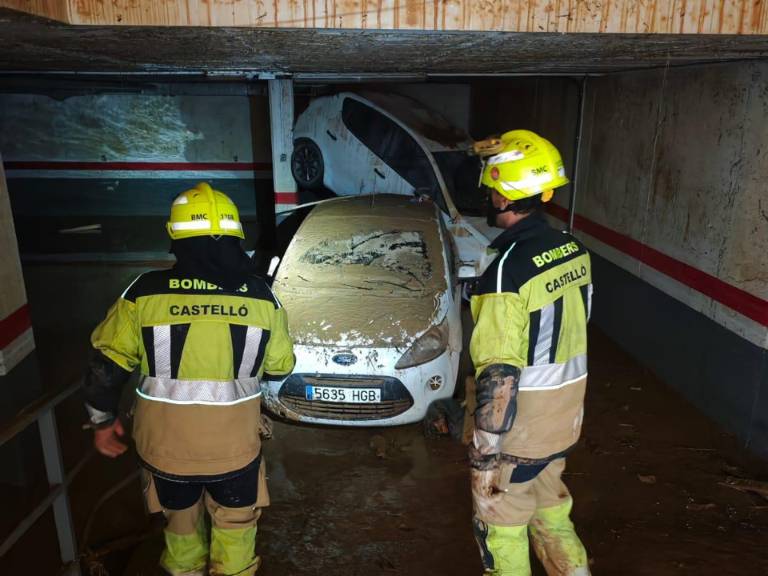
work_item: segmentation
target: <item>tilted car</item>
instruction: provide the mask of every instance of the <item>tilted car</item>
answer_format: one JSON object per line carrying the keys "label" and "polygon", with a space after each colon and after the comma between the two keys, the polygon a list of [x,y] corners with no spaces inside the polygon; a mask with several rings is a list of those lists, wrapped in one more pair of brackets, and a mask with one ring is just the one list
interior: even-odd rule
{"label": "tilted car", "polygon": [[345,92],[313,99],[297,119],[294,131],[294,150],[291,163],[293,175],[300,189],[314,189],[322,186],[341,196],[377,193],[418,194],[430,196],[446,214],[458,210],[465,213],[482,210],[483,198],[476,194],[480,163],[465,153],[472,143],[469,136],[440,115],[415,100],[404,95],[369,91],[360,93]]}
{"label": "tilted car", "polygon": [[291,419],[328,424],[353,425],[396,425],[421,420],[432,401],[453,395],[461,350],[460,287],[457,279],[452,241],[438,206],[428,199],[389,194],[337,198],[315,207],[302,224],[287,249],[274,280],[273,289],[288,313],[290,332],[295,342],[296,366],[292,375],[282,380],[263,382],[264,403],[272,412]]}
{"label": "tilted car", "polygon": [[479,275],[485,264],[485,249],[490,239],[498,234],[499,229],[491,229],[486,225],[484,214],[485,199],[478,191],[479,161],[466,154],[472,142],[468,135],[440,115],[412,98],[399,94],[368,91],[357,93],[347,91],[313,99],[297,119],[294,129],[294,152],[291,159],[292,172],[300,189],[325,187],[339,196],[383,193],[424,196],[431,198],[439,207],[444,221],[453,239],[460,271],[459,276],[468,277]]}

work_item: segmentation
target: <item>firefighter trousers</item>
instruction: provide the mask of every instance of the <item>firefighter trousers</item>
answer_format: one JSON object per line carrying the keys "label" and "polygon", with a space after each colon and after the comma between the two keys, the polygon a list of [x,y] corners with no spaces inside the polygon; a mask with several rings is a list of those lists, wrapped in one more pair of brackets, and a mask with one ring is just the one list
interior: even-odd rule
{"label": "firefighter trousers", "polygon": [[260,560],[255,551],[257,524],[262,508],[269,505],[263,458],[242,473],[222,480],[208,481],[198,479],[170,479],[162,475],[145,473],[145,493],[150,512],[162,510],[166,518],[165,547],[160,562],[162,569],[174,576],[226,576],[230,575],[251,576],[258,570]]}
{"label": "firefighter trousers", "polygon": [[475,515],[473,520],[475,536],[479,546],[486,573],[495,576],[529,576],[531,572],[529,557],[529,533],[533,544],[534,550],[549,576],[589,576],[587,555],[570,519],[572,503],[571,496],[561,477],[565,467],[565,459],[561,458],[551,462],[532,477],[523,470],[530,467],[519,467],[514,464],[503,464],[501,470],[499,492],[489,496],[472,487]]}

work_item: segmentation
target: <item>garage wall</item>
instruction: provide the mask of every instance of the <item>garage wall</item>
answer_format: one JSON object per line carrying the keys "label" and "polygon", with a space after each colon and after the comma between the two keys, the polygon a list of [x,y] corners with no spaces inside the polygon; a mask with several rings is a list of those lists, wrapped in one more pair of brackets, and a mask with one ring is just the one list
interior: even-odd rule
{"label": "garage wall", "polygon": [[[247,221],[255,221],[257,194],[272,190],[267,96],[175,96],[136,94],[111,94],[72,96],[60,99],[38,94],[4,94],[0,96],[0,152],[3,156],[22,253],[75,252],[120,252],[130,257],[131,253],[165,250],[168,245],[162,225],[174,195],[201,180],[208,181],[234,198]],[[101,224],[102,234],[62,234],[59,230]],[[279,198],[284,203],[293,203],[294,198]],[[29,233],[26,224],[35,227],[35,234]]]}
{"label": "garage wall", "polygon": [[[471,84],[470,131],[473,138],[481,139],[515,129],[529,129],[543,134],[556,145],[561,153],[568,174],[573,174],[573,164],[575,156],[575,142],[579,104],[579,79],[551,78],[519,78],[474,80]],[[565,205],[570,191],[568,187],[558,191],[557,198],[566,198]]]}
{"label": "garage wall", "polygon": [[[250,227],[255,223],[257,194],[272,190],[267,96],[171,95],[142,94],[136,86],[125,89],[134,93],[51,97],[39,94],[0,93],[0,214],[2,242],[0,285],[0,381],[5,399],[0,406],[0,423],[6,422],[45,390],[68,384],[82,373],[94,316],[99,317],[138,273],[158,264],[145,262],[167,259],[168,239],[164,228],[171,200],[177,193],[204,179],[236,198]],[[0,469],[0,483],[24,484],[39,476],[39,439],[34,426],[0,450],[1,459],[11,464]],[[62,233],[75,227],[100,225],[80,233]],[[142,260],[141,266],[128,265],[130,260]]]}
{"label": "garage wall", "polygon": [[[734,431],[753,449],[768,455],[768,197],[765,180],[768,169],[768,63],[743,63],[624,73],[588,79],[576,224],[577,232],[594,252],[596,293],[594,320],[613,338],[715,420]],[[521,109],[531,111],[529,123],[566,150],[575,132],[575,119],[569,115],[554,125],[546,114],[557,109],[545,103],[566,97],[563,81],[540,80],[538,85],[524,84],[529,95]],[[567,219],[567,190],[558,194],[550,213],[562,222]]]}
{"label": "garage wall", "polygon": [[604,307],[596,311],[596,320],[615,338],[708,414],[736,432],[754,449],[768,455],[768,204],[764,177],[768,172],[768,123],[768,63],[705,66],[624,74],[595,80],[590,87],[582,172],[583,192],[577,210],[583,235],[601,258],[596,271],[609,288]]}

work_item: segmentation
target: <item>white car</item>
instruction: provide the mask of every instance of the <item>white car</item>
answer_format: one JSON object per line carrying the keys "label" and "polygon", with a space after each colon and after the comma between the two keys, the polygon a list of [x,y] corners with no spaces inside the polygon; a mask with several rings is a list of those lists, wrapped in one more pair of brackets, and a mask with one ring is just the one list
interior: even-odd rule
{"label": "white car", "polygon": [[476,194],[480,163],[466,154],[472,142],[468,135],[452,125],[440,115],[407,96],[390,93],[366,92],[344,92],[314,99],[297,119],[294,129],[294,150],[291,160],[292,173],[300,189],[309,190],[324,187],[341,196],[378,193],[419,194],[431,196],[444,212],[454,216],[457,210],[465,213],[483,210],[483,198]]}
{"label": "white car", "polygon": [[315,207],[302,224],[285,253],[274,280],[273,289],[288,313],[290,331],[295,343],[296,366],[293,373],[281,381],[263,381],[263,401],[269,410],[286,418],[316,423],[343,425],[397,425],[421,420],[431,402],[453,395],[462,345],[460,310],[460,292],[452,239],[439,208],[429,199],[392,194],[383,194],[332,199]]}
{"label": "white car", "polygon": [[300,189],[326,188],[339,196],[383,193],[428,196],[440,207],[444,221],[453,239],[459,267],[459,276],[463,278],[479,275],[487,264],[485,250],[489,242],[500,230],[487,227],[484,215],[485,199],[478,191],[479,161],[466,154],[472,142],[468,135],[448,122],[445,118],[411,98],[398,94],[367,91],[359,93],[345,92],[313,99],[297,119],[294,129],[294,150],[291,160],[292,172]]}

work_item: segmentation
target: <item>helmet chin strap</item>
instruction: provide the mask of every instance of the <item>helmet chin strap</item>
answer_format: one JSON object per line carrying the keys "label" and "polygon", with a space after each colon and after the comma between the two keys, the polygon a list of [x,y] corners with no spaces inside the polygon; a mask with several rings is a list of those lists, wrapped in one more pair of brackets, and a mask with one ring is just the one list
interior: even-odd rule
{"label": "helmet chin strap", "polygon": [[482,188],[482,179],[486,166],[487,158],[482,158],[481,161],[481,165],[480,170],[478,176],[478,185],[477,183],[478,188]]}
{"label": "helmet chin strap", "polygon": [[501,209],[495,207],[489,195],[487,202],[486,209],[486,220],[488,225],[492,227],[497,227],[496,220],[497,216],[507,212],[514,211],[514,202],[509,202],[505,208]]}

